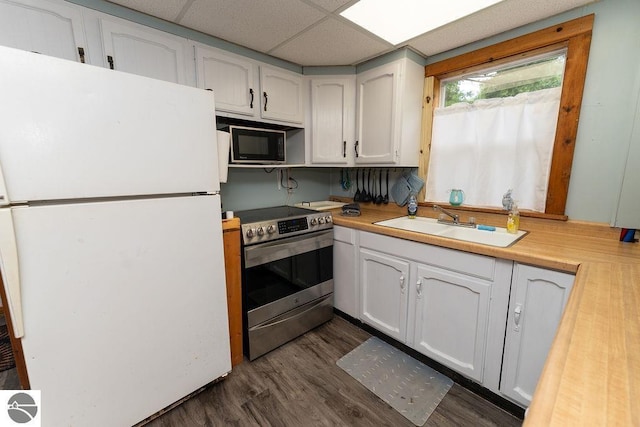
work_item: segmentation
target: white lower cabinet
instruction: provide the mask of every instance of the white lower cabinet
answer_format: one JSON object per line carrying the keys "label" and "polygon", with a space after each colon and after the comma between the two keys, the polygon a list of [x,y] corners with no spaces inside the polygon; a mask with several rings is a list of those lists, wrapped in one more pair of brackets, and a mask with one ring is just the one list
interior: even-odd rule
{"label": "white lower cabinet", "polygon": [[450,368],[497,392],[499,380],[501,359],[512,266],[513,262],[364,232],[360,232],[360,258],[361,320],[371,326]]}
{"label": "white lower cabinet", "polygon": [[[358,318],[365,323],[451,369],[524,407],[529,405],[574,281],[574,275],[481,255],[434,246],[366,232],[353,230],[349,248],[341,246],[348,240],[343,237],[334,251],[336,265],[342,266],[334,272],[337,287],[348,290],[348,298],[339,298],[345,313],[359,306]],[[346,266],[355,252],[359,271],[351,272]],[[359,291],[350,288],[345,284],[355,282]],[[339,235],[344,235],[344,227],[337,227]]]}
{"label": "white lower cabinet", "polygon": [[403,343],[406,341],[409,271],[409,262],[384,253],[361,248],[360,253],[361,308],[360,317],[362,321],[379,330],[389,336]]}
{"label": "white lower cabinet", "polygon": [[359,318],[359,290],[357,278],[357,242],[356,238],[357,234],[357,230],[339,226],[334,226],[333,257],[334,302],[334,307],[354,318]]}
{"label": "white lower cabinet", "polygon": [[552,343],[574,281],[575,275],[516,263],[514,269],[508,315],[504,351],[502,376],[500,389],[502,393],[523,406],[529,406],[548,353]]}
{"label": "white lower cabinet", "polygon": [[471,277],[467,277],[425,265],[418,265],[416,283],[417,290],[415,329],[413,347],[417,350],[435,360],[479,382],[483,381],[483,367],[490,307],[491,282]]}

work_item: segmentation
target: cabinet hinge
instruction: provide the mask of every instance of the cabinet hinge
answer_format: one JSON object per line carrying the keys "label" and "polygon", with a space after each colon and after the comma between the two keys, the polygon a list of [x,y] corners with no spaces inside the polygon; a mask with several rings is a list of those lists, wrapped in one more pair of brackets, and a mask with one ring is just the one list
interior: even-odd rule
{"label": "cabinet hinge", "polygon": [[80,62],[84,64],[85,62],[85,52],[83,47],[78,47],[77,49],[78,51]]}
{"label": "cabinet hinge", "polygon": [[109,68],[112,70],[114,70],[114,61],[113,56],[109,55],[107,56],[107,60],[109,64]]}

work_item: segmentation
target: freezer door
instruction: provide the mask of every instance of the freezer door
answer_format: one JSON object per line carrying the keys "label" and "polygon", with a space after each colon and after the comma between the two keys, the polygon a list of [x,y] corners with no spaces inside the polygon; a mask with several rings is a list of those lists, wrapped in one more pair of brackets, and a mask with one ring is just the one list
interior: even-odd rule
{"label": "freezer door", "polygon": [[43,426],[77,425],[106,426],[133,425],[231,370],[224,264],[219,195],[14,208],[14,222],[20,264],[24,325],[23,349],[31,387],[42,391]]}
{"label": "freezer door", "polygon": [[203,192],[215,193],[219,191],[214,99],[212,92],[0,46],[0,92],[2,96],[0,115],[3,119],[0,128],[0,205],[30,201],[156,194]]}

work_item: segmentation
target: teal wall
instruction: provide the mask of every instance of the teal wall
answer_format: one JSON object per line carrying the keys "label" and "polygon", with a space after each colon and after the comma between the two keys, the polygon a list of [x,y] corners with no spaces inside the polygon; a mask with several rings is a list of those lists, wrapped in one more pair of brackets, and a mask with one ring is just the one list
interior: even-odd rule
{"label": "teal wall", "polygon": [[[277,170],[267,169],[268,173],[264,169],[244,168],[229,168],[228,182],[221,185],[222,211],[234,211],[273,206],[298,203],[304,201],[326,200],[329,195],[329,187],[330,174],[327,169],[304,168],[289,168],[289,174],[297,181],[298,186],[289,197],[285,188],[278,189]],[[284,173],[286,183],[286,169]]]}

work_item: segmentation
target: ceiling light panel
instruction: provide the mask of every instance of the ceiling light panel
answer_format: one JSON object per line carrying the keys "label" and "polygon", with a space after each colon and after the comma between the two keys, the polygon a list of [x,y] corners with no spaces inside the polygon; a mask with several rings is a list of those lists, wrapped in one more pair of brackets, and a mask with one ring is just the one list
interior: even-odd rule
{"label": "ceiling light panel", "polygon": [[362,27],[394,45],[398,44],[469,15],[503,0],[449,0],[444,2],[429,0],[361,0],[342,12],[341,15]]}

